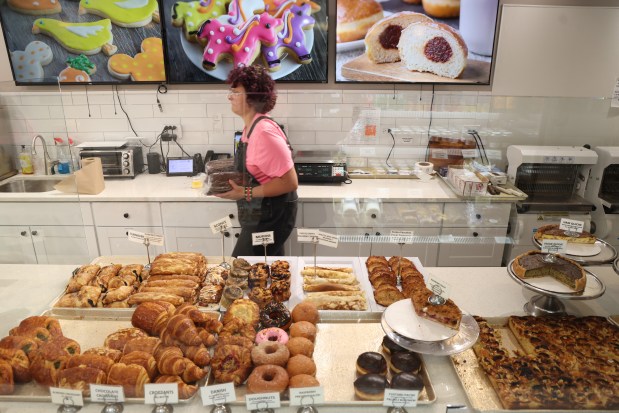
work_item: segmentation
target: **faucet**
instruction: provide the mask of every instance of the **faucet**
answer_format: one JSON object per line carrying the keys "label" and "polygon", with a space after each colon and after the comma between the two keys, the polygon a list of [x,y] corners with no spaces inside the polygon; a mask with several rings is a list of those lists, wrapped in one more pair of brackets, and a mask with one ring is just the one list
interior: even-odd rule
{"label": "faucet", "polygon": [[[31,156],[33,157],[37,154],[35,146],[37,140],[41,141],[43,148],[44,156],[43,154],[45,169],[45,175],[55,175],[54,166],[59,164],[59,161],[52,161],[49,155],[45,139],[41,135],[37,135],[32,139],[31,150]],[[48,162],[49,164],[49,170],[48,167]]]}

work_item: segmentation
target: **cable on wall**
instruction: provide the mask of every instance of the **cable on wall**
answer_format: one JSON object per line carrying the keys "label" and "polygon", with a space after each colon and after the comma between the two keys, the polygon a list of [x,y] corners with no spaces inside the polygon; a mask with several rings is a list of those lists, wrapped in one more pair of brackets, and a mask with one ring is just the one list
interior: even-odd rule
{"label": "cable on wall", "polygon": [[114,85],[112,85],[112,94],[114,109],[114,114],[117,115],[116,104],[116,100],[114,94]]}
{"label": "cable on wall", "polygon": [[91,117],[91,114],[89,102],[88,90],[88,86],[86,83],[85,88],[85,92],[87,103],[88,112],[88,116]]}
{"label": "cable on wall", "polygon": [[425,157],[425,161],[428,161],[429,157],[430,132],[433,119],[433,108],[435,93],[435,84],[432,84],[432,93],[430,109],[430,118],[427,133],[427,140]]}
{"label": "cable on wall", "polygon": [[160,94],[166,94],[168,90],[167,85],[163,84],[160,84],[157,88],[156,95],[156,99],[158,107],[161,113],[162,112],[163,112],[162,104],[161,103],[158,96]]}
{"label": "cable on wall", "polygon": [[119,106],[125,115],[129,123],[131,129],[136,137],[138,137],[138,135],[133,126],[131,120],[129,116],[125,110],[120,99],[119,93],[118,90],[118,85],[114,85],[116,94],[116,98],[118,99]]}
{"label": "cable on wall", "polygon": [[391,166],[389,163],[389,159],[392,153],[396,143],[395,138],[392,132],[391,128],[390,127],[387,131],[392,138],[393,142],[392,146],[389,152],[385,162],[388,167],[392,167]]}

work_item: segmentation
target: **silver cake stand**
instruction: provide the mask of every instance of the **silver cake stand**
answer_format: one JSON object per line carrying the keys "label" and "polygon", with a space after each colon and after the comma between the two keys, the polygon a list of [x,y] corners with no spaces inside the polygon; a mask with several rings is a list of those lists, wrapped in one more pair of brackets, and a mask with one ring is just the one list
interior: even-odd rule
{"label": "silver cake stand", "polygon": [[[566,253],[562,253],[562,255],[582,265],[601,265],[610,263],[618,257],[618,252],[612,245],[601,239],[597,239],[594,245],[596,245],[600,248],[600,252],[594,255],[589,256],[573,255]],[[534,237],[533,238],[533,244],[539,249],[541,249],[541,242]]]}
{"label": "silver cake stand", "polygon": [[539,293],[531,298],[524,306],[524,310],[527,314],[535,316],[550,315],[561,315],[566,314],[564,303],[560,300],[588,300],[597,298],[603,295],[606,288],[604,284],[598,277],[588,270],[585,269],[586,277],[586,286],[584,290],[580,292],[565,292],[554,290],[550,287],[541,287],[538,282],[539,278],[533,278],[526,280],[519,278],[513,270],[514,259],[507,266],[507,271],[511,278],[528,290]]}
{"label": "silver cake stand", "polygon": [[618,273],[619,275],[619,258],[618,258],[614,260],[613,264],[613,268],[617,275]]}

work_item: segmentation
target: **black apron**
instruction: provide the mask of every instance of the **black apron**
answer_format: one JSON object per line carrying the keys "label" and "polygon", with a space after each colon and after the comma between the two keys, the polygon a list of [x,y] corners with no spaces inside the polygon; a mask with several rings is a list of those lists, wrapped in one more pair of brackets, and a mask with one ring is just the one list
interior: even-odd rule
{"label": "black apron", "polygon": [[[241,227],[241,231],[231,256],[257,256],[264,255],[264,247],[260,245],[252,246],[252,232],[274,231],[274,244],[267,245],[267,254],[271,256],[284,256],[284,243],[292,232],[296,222],[297,206],[297,198],[296,190],[285,194],[273,197],[253,198],[249,203],[245,199],[237,200],[238,216]],[[235,166],[237,170],[243,173],[243,186],[249,186],[254,187],[260,185],[252,174],[247,171],[246,164],[246,159],[248,142],[239,141],[235,156]],[[256,124],[264,119],[273,120],[267,116],[260,116],[252,124],[246,137],[249,140]],[[292,153],[292,148],[286,136],[286,142]]]}

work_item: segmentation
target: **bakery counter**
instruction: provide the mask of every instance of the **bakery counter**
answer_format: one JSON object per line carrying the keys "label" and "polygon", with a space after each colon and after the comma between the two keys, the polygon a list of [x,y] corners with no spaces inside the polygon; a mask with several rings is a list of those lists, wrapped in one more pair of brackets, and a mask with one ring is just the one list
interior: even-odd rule
{"label": "bakery counter", "polygon": [[[462,268],[448,267],[426,267],[430,274],[450,284],[451,297],[467,312],[487,317],[497,317],[523,314],[523,306],[534,294],[524,289],[507,275],[505,267],[468,267],[465,274]],[[0,265],[0,333],[7,334],[9,328],[25,317],[43,312],[64,288],[69,274],[77,265]],[[468,405],[467,398],[452,365],[449,357],[431,356],[424,355],[424,361],[436,395],[435,403],[415,407],[414,412],[444,413],[447,406]],[[619,278],[610,266],[588,268],[606,284],[606,293],[601,298],[585,301],[565,301],[567,311],[572,314],[605,316],[619,314]],[[4,413],[56,412],[58,407],[47,403],[0,402],[0,410]],[[318,407],[319,412],[334,413],[338,412],[363,413],[386,411],[388,408],[364,407],[328,406]],[[187,404],[175,406],[175,411],[181,413],[199,413],[211,408],[203,407],[199,396]],[[132,413],[153,411],[153,406],[126,404],[123,411]],[[87,404],[80,412],[90,413],[101,412],[102,404]],[[233,406],[232,412],[247,412],[244,406]],[[296,412],[298,407],[277,409],[278,412]]]}

